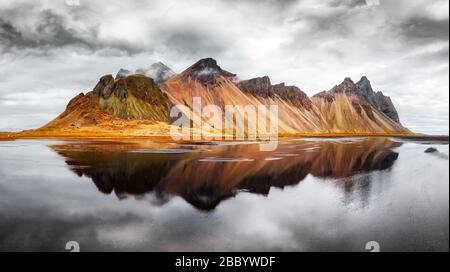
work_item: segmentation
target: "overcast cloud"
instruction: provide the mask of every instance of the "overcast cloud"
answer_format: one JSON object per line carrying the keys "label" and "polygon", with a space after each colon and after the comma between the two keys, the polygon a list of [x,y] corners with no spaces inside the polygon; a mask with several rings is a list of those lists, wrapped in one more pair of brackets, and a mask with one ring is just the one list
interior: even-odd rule
{"label": "overcast cloud", "polygon": [[214,57],[223,68],[237,74],[242,79],[258,76],[269,75],[273,83],[284,82],[298,86],[309,95],[331,88],[350,75],[356,82],[364,74],[370,79],[375,90],[380,90],[391,97],[398,110],[402,123],[414,131],[437,134],[449,134],[449,0],[320,0],[293,0],[281,1],[233,0],[133,1],[103,0],[95,1],[79,0],[80,6],[67,5],[78,0],[0,1],[0,131],[13,131],[39,127],[63,111],[69,99],[79,93],[92,89],[100,76],[109,73],[114,74],[121,68],[136,69],[160,60],[179,73],[200,58]]}

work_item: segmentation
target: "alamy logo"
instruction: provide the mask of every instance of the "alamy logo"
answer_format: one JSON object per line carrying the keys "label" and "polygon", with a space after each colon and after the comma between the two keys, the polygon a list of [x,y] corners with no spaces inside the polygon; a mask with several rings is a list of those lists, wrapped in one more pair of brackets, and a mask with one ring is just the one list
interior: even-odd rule
{"label": "alamy logo", "polygon": [[66,251],[71,252],[80,252],[80,246],[78,242],[74,241],[70,241],[66,243],[65,247]]}
{"label": "alamy logo", "polygon": [[260,151],[272,151],[276,149],[278,145],[278,105],[274,104],[268,105],[226,105],[223,107],[211,104],[202,106],[202,102],[201,97],[194,97],[192,103],[192,109],[185,105],[180,104],[173,106],[170,112],[170,117],[174,119],[170,133],[171,137],[176,141],[181,140],[193,140],[197,141],[202,140],[208,141],[215,140],[243,140],[247,139],[252,141],[261,140]]}
{"label": "alamy logo", "polygon": [[370,252],[380,252],[380,246],[378,242],[374,241],[370,241],[366,243],[365,249]]}

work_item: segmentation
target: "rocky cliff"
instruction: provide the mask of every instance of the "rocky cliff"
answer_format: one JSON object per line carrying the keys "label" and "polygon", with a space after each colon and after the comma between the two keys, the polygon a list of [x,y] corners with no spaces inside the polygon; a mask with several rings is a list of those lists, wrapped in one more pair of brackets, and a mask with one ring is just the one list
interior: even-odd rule
{"label": "rocky cliff", "polygon": [[390,97],[386,96],[381,92],[374,92],[372,88],[371,84],[367,77],[363,76],[356,84],[357,89],[359,94],[363,96],[374,108],[385,114],[390,118],[400,124],[400,120],[396,109],[392,102]]}

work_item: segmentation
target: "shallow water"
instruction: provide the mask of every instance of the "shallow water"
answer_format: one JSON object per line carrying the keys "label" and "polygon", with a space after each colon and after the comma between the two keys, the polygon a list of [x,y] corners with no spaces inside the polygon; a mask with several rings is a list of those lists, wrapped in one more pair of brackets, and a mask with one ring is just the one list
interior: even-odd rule
{"label": "shallow water", "polygon": [[[258,144],[238,143],[161,144],[150,142],[67,142],[24,140],[0,143],[0,251],[63,251],[67,241],[78,241],[82,251],[262,251],[364,251],[367,241],[378,241],[382,251],[449,251],[449,148],[447,143],[429,142],[424,143],[385,138],[308,139],[283,139],[274,152],[260,152]],[[431,146],[436,147],[440,153],[427,154],[423,151]]]}

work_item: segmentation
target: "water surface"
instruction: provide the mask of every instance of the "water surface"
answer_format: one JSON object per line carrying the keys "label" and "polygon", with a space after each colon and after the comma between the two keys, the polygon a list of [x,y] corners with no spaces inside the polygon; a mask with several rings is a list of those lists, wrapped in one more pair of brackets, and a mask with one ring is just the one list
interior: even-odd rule
{"label": "water surface", "polygon": [[[378,241],[382,251],[449,251],[449,150],[448,143],[407,141],[388,138],[355,138],[313,139],[283,139],[274,152],[260,152],[257,143],[187,143],[183,144],[143,142],[74,142],[23,140],[0,142],[0,250],[26,251],[63,251],[67,241],[78,241],[82,251],[255,251],[363,251],[367,241]],[[432,154],[423,153],[431,145],[440,151]]]}

